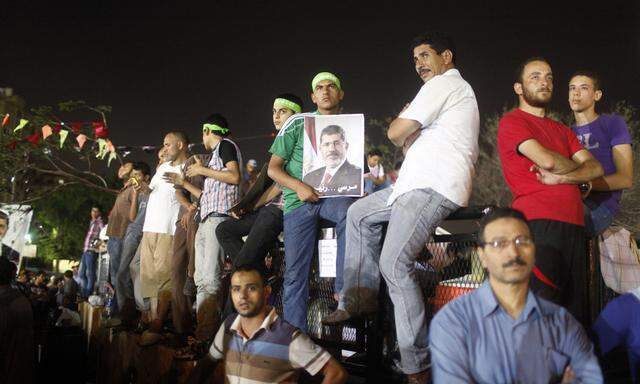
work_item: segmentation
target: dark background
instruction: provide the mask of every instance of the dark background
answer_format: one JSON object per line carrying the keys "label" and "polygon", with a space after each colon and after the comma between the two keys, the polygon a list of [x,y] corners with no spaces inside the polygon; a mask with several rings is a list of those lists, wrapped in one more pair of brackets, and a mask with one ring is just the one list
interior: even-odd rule
{"label": "dark background", "polygon": [[409,44],[414,35],[428,29],[446,31],[456,39],[458,66],[475,91],[483,118],[513,104],[513,73],[519,62],[530,56],[542,55],[551,62],[555,77],[554,109],[566,109],[568,76],[577,68],[591,68],[601,73],[605,89],[605,105],[624,99],[640,107],[640,54],[638,1],[572,2],[477,2],[462,1],[338,3],[293,1],[209,2],[207,6],[191,6],[188,2],[118,3],[91,0],[79,2],[8,2],[1,7],[2,57],[0,64],[0,87],[11,87],[32,106],[79,98],[95,105],[104,104],[114,106],[110,121],[111,138],[116,145],[157,145],[168,130],[186,130],[195,142],[200,138],[201,119],[213,111],[225,114],[246,158],[267,159],[266,150],[270,144],[272,100],[277,93],[292,92],[304,97],[307,111],[313,109],[309,96],[311,78],[319,71],[333,71],[341,78],[345,94],[345,112],[364,112],[367,118],[382,118],[395,114],[414,96],[421,84],[413,68]]}

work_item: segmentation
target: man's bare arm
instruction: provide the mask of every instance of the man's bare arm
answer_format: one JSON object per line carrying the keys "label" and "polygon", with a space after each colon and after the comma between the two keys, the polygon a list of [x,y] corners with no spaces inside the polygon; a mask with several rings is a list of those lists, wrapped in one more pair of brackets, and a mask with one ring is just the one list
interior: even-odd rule
{"label": "man's bare arm", "polygon": [[255,209],[259,208],[263,206],[276,197],[281,193],[281,191],[278,187],[276,183],[273,183],[260,197],[256,202],[256,203],[253,209]]}
{"label": "man's bare arm", "polygon": [[580,184],[588,182],[603,175],[604,171],[600,163],[593,157],[589,151],[583,149],[572,155],[572,160],[580,165],[576,169],[564,174],[558,174],[552,173],[543,169],[538,169],[538,180],[544,184],[552,185],[561,184]]}
{"label": "man's bare arm", "polygon": [[571,159],[565,157],[554,151],[548,149],[543,146],[535,139],[530,139],[521,143],[518,147],[518,151],[532,161],[539,168],[555,174],[566,174],[578,168],[579,164]]}
{"label": "man's bare arm", "polygon": [[597,178],[592,181],[592,190],[597,191],[613,191],[631,188],[633,176],[633,155],[631,145],[627,144],[621,144],[613,147],[612,151],[614,164],[616,168],[616,172],[612,174]]}
{"label": "man's bare arm", "polygon": [[268,176],[277,183],[296,192],[300,201],[308,201],[315,202],[319,200],[319,196],[315,189],[301,181],[287,174],[284,168],[285,160],[277,155],[272,155],[268,167]]}
{"label": "man's bare arm", "polygon": [[323,366],[322,372],[324,377],[322,383],[323,384],[340,384],[345,383],[348,377],[348,373],[346,371],[335,358],[331,357],[329,361]]}
{"label": "man's bare arm", "polygon": [[397,147],[403,147],[405,143],[405,140],[421,128],[421,124],[417,121],[414,120],[397,117],[391,123],[388,130],[387,135],[391,142]]}

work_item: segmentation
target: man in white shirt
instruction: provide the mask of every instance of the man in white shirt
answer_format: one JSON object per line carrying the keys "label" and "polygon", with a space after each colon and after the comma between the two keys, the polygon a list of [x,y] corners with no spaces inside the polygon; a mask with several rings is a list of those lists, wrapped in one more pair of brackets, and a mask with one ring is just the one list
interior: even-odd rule
{"label": "man in white shirt", "polygon": [[[455,67],[455,47],[450,37],[437,33],[421,35],[414,40],[413,51],[416,71],[424,83],[416,97],[391,124],[387,136],[397,147],[403,147],[406,155],[394,188],[384,189],[354,203],[348,210],[344,278],[338,309],[323,320],[327,324],[341,323],[354,315],[375,311],[380,271],[385,279],[394,308],[398,342],[401,356],[401,367],[410,382],[426,382],[428,363],[427,326],[424,299],[414,272],[416,259],[436,228],[449,214],[468,203],[478,150],[479,114],[474,92]],[[382,248],[383,225],[387,221],[388,225]]]}
{"label": "man in white shirt", "polygon": [[140,245],[140,273],[142,296],[150,299],[150,314],[152,321],[149,331],[145,332],[139,343],[144,346],[154,344],[162,338],[160,334],[165,316],[167,316],[171,299],[171,254],[173,246],[173,237],[179,212],[180,204],[176,198],[174,186],[163,178],[165,173],[181,173],[183,164],[188,156],[188,140],[185,134],[181,132],[171,132],[165,136],[163,144],[166,161],[159,166],[149,185],[151,191],[147,205],[142,238]]}

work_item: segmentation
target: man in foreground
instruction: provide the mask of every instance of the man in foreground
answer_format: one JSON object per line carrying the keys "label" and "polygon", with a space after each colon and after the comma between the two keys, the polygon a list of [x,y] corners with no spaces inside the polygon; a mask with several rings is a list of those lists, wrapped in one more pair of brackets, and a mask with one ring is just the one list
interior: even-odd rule
{"label": "man in foreground", "polygon": [[482,265],[488,272],[489,278],[480,288],[449,303],[437,313],[431,323],[429,332],[433,378],[435,383],[479,382],[484,383],[539,383],[562,382],[601,383],[603,379],[592,345],[582,327],[567,310],[535,295],[529,288],[529,279],[534,266],[536,249],[527,221],[521,212],[508,208],[497,208],[482,219],[480,224],[478,250]]}

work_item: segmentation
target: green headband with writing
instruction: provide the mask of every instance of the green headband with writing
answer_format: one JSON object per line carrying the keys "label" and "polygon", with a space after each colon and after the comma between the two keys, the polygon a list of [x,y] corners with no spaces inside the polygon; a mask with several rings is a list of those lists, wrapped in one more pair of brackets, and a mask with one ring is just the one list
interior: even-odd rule
{"label": "green headband with writing", "polygon": [[341,90],[341,84],[339,79],[333,74],[329,72],[320,72],[313,78],[312,83],[312,92],[315,90],[316,86],[319,82],[324,80],[328,80],[332,82],[336,85],[339,90]]}
{"label": "green headband with writing", "polygon": [[296,113],[301,113],[302,109],[300,105],[292,101],[282,98],[276,98],[274,101],[274,107],[279,106],[285,107],[295,112]]}
{"label": "green headband with writing", "polygon": [[214,124],[206,123],[204,124],[203,125],[203,133],[207,131],[215,132],[219,132],[223,135],[225,135],[229,132],[228,128],[219,127],[221,126]]}

